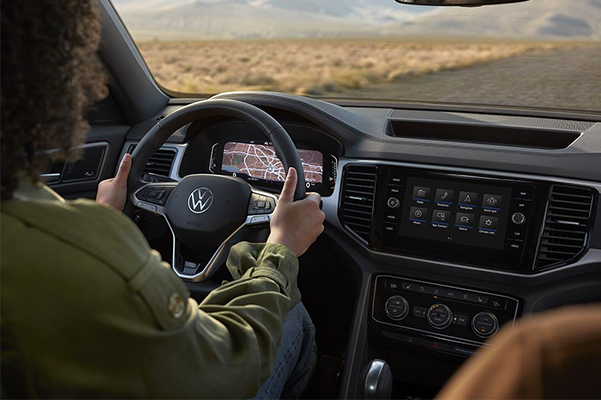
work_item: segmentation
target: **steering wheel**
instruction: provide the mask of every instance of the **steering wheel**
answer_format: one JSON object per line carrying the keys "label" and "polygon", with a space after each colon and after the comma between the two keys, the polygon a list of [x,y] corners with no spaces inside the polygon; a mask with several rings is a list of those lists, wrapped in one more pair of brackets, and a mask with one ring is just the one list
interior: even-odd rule
{"label": "steering wheel", "polygon": [[132,166],[128,180],[128,197],[132,203],[126,204],[125,213],[132,218],[135,207],[164,217],[173,235],[173,253],[172,266],[177,275],[186,280],[199,281],[206,280],[223,264],[234,244],[249,237],[253,228],[268,226],[277,201],[276,195],[258,190],[245,181],[239,178],[209,174],[190,174],[178,182],[149,183],[142,180],[146,164],[152,156],[176,130],[194,121],[210,117],[227,117],[241,119],[257,127],[273,145],[277,155],[287,171],[291,166],[297,170],[298,179],[294,199],[305,199],[305,183],[302,163],[295,146],[285,129],[272,117],[261,109],[241,101],[220,99],[200,101],[178,109],[161,120],[148,132],[136,147],[132,155]]}

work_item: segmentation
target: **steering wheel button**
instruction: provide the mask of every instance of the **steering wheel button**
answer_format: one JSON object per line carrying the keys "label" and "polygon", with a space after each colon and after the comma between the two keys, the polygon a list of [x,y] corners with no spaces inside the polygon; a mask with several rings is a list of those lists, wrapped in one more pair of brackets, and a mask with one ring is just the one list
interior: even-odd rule
{"label": "steering wheel button", "polygon": [[270,218],[269,216],[255,216],[251,218],[251,224],[269,223]]}
{"label": "steering wheel button", "polygon": [[157,206],[155,205],[150,204],[142,202],[141,201],[138,205],[139,208],[153,213],[157,213]]}

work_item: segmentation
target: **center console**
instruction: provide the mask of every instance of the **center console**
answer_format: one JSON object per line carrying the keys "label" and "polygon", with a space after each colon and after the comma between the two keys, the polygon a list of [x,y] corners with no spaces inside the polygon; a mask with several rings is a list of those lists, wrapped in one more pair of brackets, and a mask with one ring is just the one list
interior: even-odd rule
{"label": "center console", "polygon": [[378,275],[374,281],[371,315],[372,324],[382,328],[382,335],[389,339],[430,348],[439,351],[462,355],[471,355],[475,349],[483,344],[485,340],[495,335],[500,326],[513,323],[518,314],[519,300],[508,296],[442,284],[386,275]]}

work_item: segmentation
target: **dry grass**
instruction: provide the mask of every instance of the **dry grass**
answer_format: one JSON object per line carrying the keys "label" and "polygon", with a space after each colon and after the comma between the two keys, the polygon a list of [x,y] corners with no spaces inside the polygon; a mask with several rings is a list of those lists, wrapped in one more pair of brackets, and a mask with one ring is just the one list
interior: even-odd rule
{"label": "dry grass", "polygon": [[170,42],[155,41],[138,43],[140,50],[156,79],[161,85],[171,90],[187,93],[215,93],[233,90],[273,90],[301,94],[317,95],[325,93],[337,93],[403,79],[408,76],[428,74],[443,70],[455,69],[518,55],[551,51],[567,44],[553,43],[511,43],[507,42],[491,43],[412,42],[389,40],[281,40]]}

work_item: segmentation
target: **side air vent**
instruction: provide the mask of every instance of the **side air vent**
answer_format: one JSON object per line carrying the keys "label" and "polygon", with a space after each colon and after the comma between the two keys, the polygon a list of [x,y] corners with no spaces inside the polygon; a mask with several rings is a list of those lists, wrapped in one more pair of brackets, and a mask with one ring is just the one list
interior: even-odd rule
{"label": "side air vent", "polygon": [[349,230],[354,233],[367,244],[369,242],[372,220],[375,191],[376,177],[376,167],[370,166],[348,166],[345,171],[342,189],[341,212],[341,219],[344,226]]}
{"label": "side air vent", "polygon": [[545,223],[537,263],[537,269],[543,269],[556,264],[567,262],[576,258],[583,252],[587,243],[589,228],[591,217],[593,198],[593,193],[589,189],[564,186],[553,186],[547,210]]}
{"label": "side air vent", "polygon": [[[155,152],[147,163],[143,173],[151,173],[167,177],[169,177],[172,165],[177,152],[177,150],[170,148],[161,148]],[[131,144],[128,150],[128,153],[132,153],[136,146],[137,145]]]}

